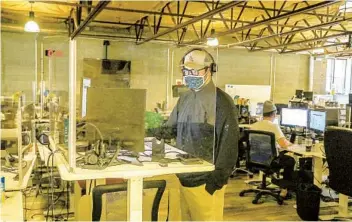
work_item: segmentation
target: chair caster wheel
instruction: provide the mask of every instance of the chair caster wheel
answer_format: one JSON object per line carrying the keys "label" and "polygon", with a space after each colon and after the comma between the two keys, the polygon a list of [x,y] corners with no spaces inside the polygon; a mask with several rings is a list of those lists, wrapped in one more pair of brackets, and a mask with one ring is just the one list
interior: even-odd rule
{"label": "chair caster wheel", "polygon": [[284,204],[283,203],[283,201],[284,200],[281,199],[277,200],[277,203],[280,205]]}
{"label": "chair caster wheel", "polygon": [[244,192],[240,192],[239,195],[241,197],[243,197],[245,193]]}
{"label": "chair caster wheel", "polygon": [[251,202],[254,204],[258,204],[258,200],[256,199],[255,199]]}
{"label": "chair caster wheel", "polygon": [[249,177],[251,180],[254,176],[253,175],[249,175]]}

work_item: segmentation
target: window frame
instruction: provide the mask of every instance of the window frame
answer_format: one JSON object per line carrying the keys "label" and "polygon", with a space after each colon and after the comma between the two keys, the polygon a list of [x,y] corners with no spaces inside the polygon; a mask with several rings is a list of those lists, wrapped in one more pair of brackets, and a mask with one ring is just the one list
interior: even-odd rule
{"label": "window frame", "polygon": [[[347,84],[346,82],[347,78],[347,74],[352,75],[352,67],[351,62],[348,61],[351,59],[332,58],[328,58],[327,61],[328,64],[329,60],[332,61],[331,64],[331,73],[332,71],[330,78],[327,78],[327,76],[326,77],[326,82],[330,79],[330,82],[325,84],[326,86],[329,85],[329,89],[325,88],[327,92],[332,90],[333,86],[333,85],[335,85],[336,78],[335,80],[336,75],[335,72],[336,64],[336,60],[344,60],[345,62],[344,66],[343,83],[343,88],[344,89],[340,90],[335,89],[335,94],[340,94],[345,95],[349,94],[352,90],[352,76],[350,76],[350,82],[349,89],[347,89]],[[329,73],[328,72],[328,67],[326,67],[326,75]],[[349,68],[351,72],[348,72],[347,69]],[[350,66],[347,65],[351,64],[350,65]]]}

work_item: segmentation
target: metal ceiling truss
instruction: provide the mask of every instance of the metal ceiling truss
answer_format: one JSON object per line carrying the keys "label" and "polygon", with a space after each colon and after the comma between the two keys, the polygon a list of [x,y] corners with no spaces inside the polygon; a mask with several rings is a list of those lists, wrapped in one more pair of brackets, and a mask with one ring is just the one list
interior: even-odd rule
{"label": "metal ceiling truss", "polygon": [[[206,26],[204,31],[205,32],[201,31],[201,38],[204,38],[204,34],[208,31],[211,21],[212,17],[217,14],[221,13],[223,11],[230,9],[236,5],[238,5],[244,3],[241,1],[231,1],[233,2],[226,3],[219,7],[215,7],[211,10],[193,18],[186,21],[182,23],[177,24],[173,27],[156,33],[152,36],[144,39],[144,40],[137,42],[137,44],[142,44],[149,41],[154,40],[154,39],[171,33],[180,29],[186,28],[187,27],[195,23],[200,21],[202,25],[202,20],[205,19],[210,18],[207,25]],[[177,14],[176,14],[176,16],[181,16]],[[223,21],[223,19],[220,20]]]}
{"label": "metal ceiling truss", "polygon": [[307,39],[300,41],[293,42],[289,42],[284,44],[271,46],[270,47],[266,47],[250,50],[253,52],[266,50],[275,49],[279,49],[283,47],[285,47],[297,45],[301,45],[305,47],[306,47],[308,43],[318,42],[329,39],[330,38],[336,38],[344,36],[347,36],[352,34],[352,32],[347,32],[339,34],[338,34],[321,37],[311,39]]}
{"label": "metal ceiling truss", "polygon": [[336,56],[336,57],[346,54],[352,54],[352,49],[348,49],[344,50],[338,50],[331,52],[327,52],[319,54],[313,54],[313,56],[317,57],[332,56]]}
{"label": "metal ceiling truss", "polygon": [[[301,14],[305,12],[311,11],[315,9],[323,8],[336,3],[335,1],[324,1],[313,5],[302,8],[283,14],[279,15],[259,21],[251,24],[240,27],[216,34],[215,36],[218,37],[225,36],[234,33],[249,29],[260,26],[265,25],[293,16]],[[196,40],[183,43],[185,44],[197,44],[205,40],[205,38],[203,38]]]}
{"label": "metal ceiling truss", "polygon": [[[237,1],[223,2],[219,0],[203,1],[168,1],[160,10],[154,11],[112,7],[107,6],[110,1],[100,1],[94,6],[92,0],[86,1],[80,0],[78,4],[64,1],[38,1],[50,4],[64,5],[74,7],[70,14],[69,18],[56,18],[65,20],[69,30],[69,34],[72,39],[79,35],[88,25],[93,23],[97,26],[101,24],[110,24],[115,26],[106,27],[106,25],[101,27],[116,29],[115,27],[125,26],[127,30],[135,32],[127,38],[134,38],[137,45],[154,40],[171,41],[180,46],[199,44],[208,38],[214,21],[221,22],[225,31],[215,33],[214,37],[231,36],[235,42],[227,44],[229,47],[244,46],[250,51],[276,50],[280,53],[289,53],[307,51],[317,48],[332,48],[348,44],[338,39],[344,36],[351,35],[351,30],[347,30],[343,22],[351,21],[352,17],[346,17],[346,13],[341,13],[337,11],[331,12],[331,6],[341,1],[322,1],[314,4],[308,1],[303,1],[290,4],[289,0],[279,1],[273,1],[270,7],[266,1],[258,0],[256,5],[251,1]],[[103,10],[141,14],[141,18],[134,23],[126,21],[102,21],[93,19]],[[190,14],[189,4],[197,4],[197,8],[204,7],[205,13],[198,15]],[[246,13],[261,12],[251,20],[244,20]],[[307,15],[316,20],[313,25],[311,20],[301,19],[295,15]],[[172,22],[173,26],[166,24],[165,19]],[[226,18],[222,12],[229,11]],[[82,19],[82,14],[87,14],[86,18]],[[118,36],[112,34],[105,35],[111,37]],[[332,38],[336,39],[332,42],[328,42]],[[297,40],[298,35],[303,40]],[[6,9],[1,11],[6,14]],[[160,37],[168,37],[168,40]],[[324,14],[322,8],[326,9]]]}
{"label": "metal ceiling truss", "polygon": [[[70,36],[71,39],[73,39],[79,35],[89,24],[110,2],[110,0],[100,0],[94,8],[90,11],[85,19],[80,24],[79,22],[79,26],[74,29]],[[81,9],[79,10],[80,12],[78,13],[77,11],[77,21],[81,22]]]}
{"label": "metal ceiling truss", "polygon": [[281,54],[293,53],[302,52],[308,51],[316,49],[323,49],[331,47],[346,46],[347,46],[348,43],[346,42],[342,42],[344,43],[338,43],[321,46],[317,46],[313,47],[304,48],[288,51],[282,52]]}
{"label": "metal ceiling truss", "polygon": [[[273,8],[267,8],[268,11],[273,12],[274,16],[276,12],[276,14],[280,14],[280,12],[290,12],[294,10],[284,9],[285,5],[286,7],[286,2],[290,2],[290,0],[285,0],[281,1],[275,0],[271,0],[274,1],[274,6],[276,3],[277,2],[283,2],[283,5],[279,8],[281,9]],[[328,14],[330,13],[325,14],[319,13],[306,12],[301,14],[306,15],[317,15],[321,17],[326,18],[333,17],[333,15]],[[235,6],[237,7],[248,8],[252,10],[257,10],[262,11],[264,10],[262,7],[250,5],[243,5],[239,6]],[[203,0],[199,1],[193,1],[191,2],[198,3],[202,3],[205,1]],[[206,2],[212,3],[212,1],[208,1]],[[220,3],[220,5],[224,4],[226,3]]]}

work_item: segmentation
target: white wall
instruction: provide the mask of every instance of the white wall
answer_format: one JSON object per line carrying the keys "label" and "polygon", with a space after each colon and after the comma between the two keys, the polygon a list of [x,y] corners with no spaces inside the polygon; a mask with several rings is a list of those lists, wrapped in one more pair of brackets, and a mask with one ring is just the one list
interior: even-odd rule
{"label": "white wall", "polygon": [[[222,90],[226,84],[241,84],[268,85],[272,74],[275,73],[275,82],[273,96],[274,101],[280,103],[287,103],[289,99],[294,93],[296,89],[308,90],[309,68],[309,57],[304,55],[279,55],[275,53],[263,52],[250,53],[243,49],[220,49],[218,53],[213,48],[208,50],[218,62],[219,71],[216,83]],[[169,91],[171,95],[171,85],[176,83],[176,79],[181,79],[179,64],[180,59],[189,48],[177,48],[162,44],[148,43],[138,46],[130,42],[123,42],[111,41],[109,48],[108,58],[115,59],[130,60],[132,64],[131,71],[131,88],[147,88],[147,109],[150,110],[155,107],[156,103],[166,100],[167,90],[167,82],[169,82]],[[34,36],[26,34],[2,33],[2,61],[3,67],[2,80],[2,93],[23,89],[27,92],[32,89],[27,80],[34,80]],[[58,49],[63,51],[64,57],[56,58],[53,64],[54,81],[53,88],[57,90],[68,90],[68,37],[48,38],[43,41],[45,49]],[[77,80],[80,81],[83,74],[83,58],[103,58],[103,40],[87,39],[79,39],[77,43]],[[48,81],[48,58],[44,58],[45,81]],[[177,100],[170,97],[170,108]],[[270,63],[272,55],[274,63]]]}

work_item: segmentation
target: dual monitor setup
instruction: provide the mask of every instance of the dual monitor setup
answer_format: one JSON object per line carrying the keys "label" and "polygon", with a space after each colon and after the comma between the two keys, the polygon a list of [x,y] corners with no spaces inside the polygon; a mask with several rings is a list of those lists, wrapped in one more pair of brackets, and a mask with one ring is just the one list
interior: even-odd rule
{"label": "dual monitor setup", "polygon": [[296,90],[295,95],[296,98],[299,99],[303,99],[303,98],[307,101],[313,101],[313,92],[311,91]]}
{"label": "dual monitor setup", "polygon": [[281,118],[280,124],[281,126],[298,127],[303,127],[316,132],[321,133],[325,131],[325,128],[327,124],[327,112],[322,110],[297,109],[283,108],[281,111]]}

